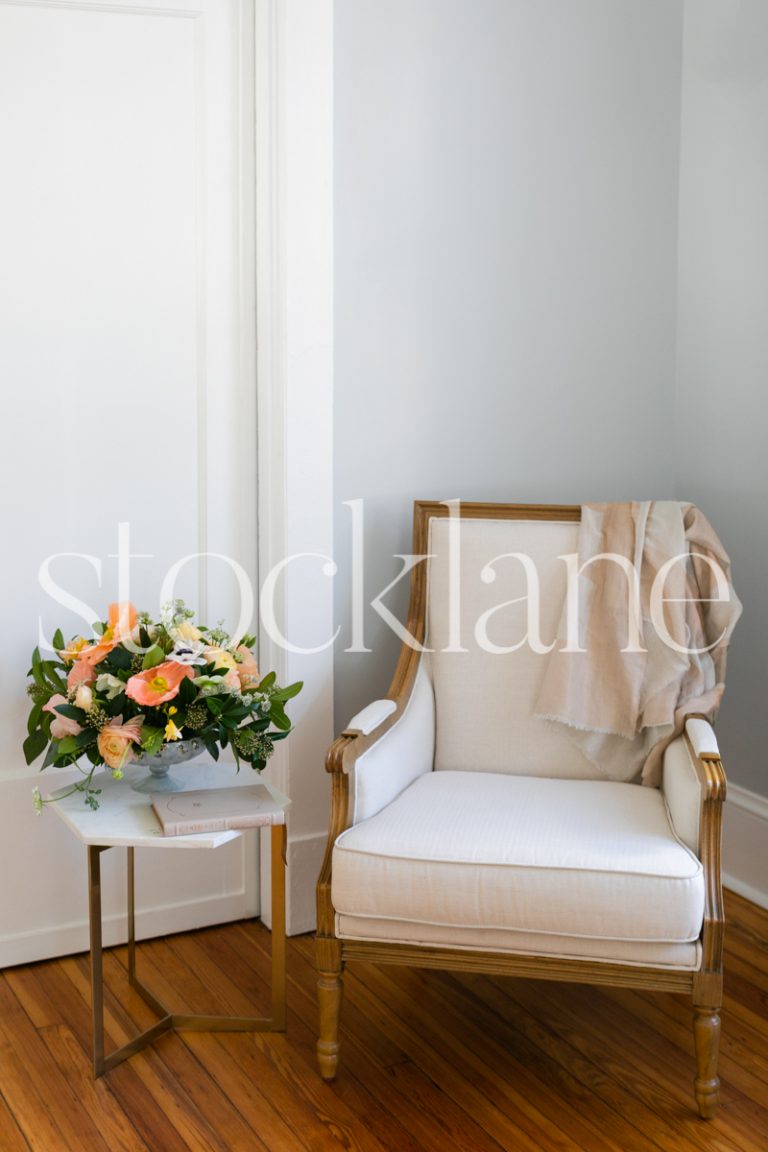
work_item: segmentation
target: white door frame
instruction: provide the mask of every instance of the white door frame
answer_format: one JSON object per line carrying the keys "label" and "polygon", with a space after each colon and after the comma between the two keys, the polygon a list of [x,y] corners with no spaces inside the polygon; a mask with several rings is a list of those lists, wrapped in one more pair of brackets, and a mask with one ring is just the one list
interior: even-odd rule
{"label": "white door frame", "polygon": [[[294,801],[289,816],[287,907],[288,931],[295,935],[315,926],[315,886],[326,838],[330,794],[322,760],[333,736],[333,585],[321,557],[331,558],[333,543],[332,397],[333,380],[333,0],[256,0],[256,284],[259,495],[259,568],[261,581],[289,556],[305,555],[285,566],[274,608],[279,629],[296,647],[326,646],[312,654],[288,650],[261,627],[260,656],[264,669],[275,669],[281,684],[303,679],[305,686],[290,708],[296,731],[279,746],[266,775]],[[262,914],[269,923],[269,866],[262,853]]]}

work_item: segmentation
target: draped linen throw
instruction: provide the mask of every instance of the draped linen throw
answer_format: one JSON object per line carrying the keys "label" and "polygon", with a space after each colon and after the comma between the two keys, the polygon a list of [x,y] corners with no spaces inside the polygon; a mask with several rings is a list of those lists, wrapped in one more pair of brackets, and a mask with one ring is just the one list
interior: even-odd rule
{"label": "draped linen throw", "polygon": [[[566,651],[568,636],[568,597],[564,606],[556,644],[549,656],[534,710],[541,719],[567,726],[569,736],[601,773],[614,779],[641,780],[644,785],[659,786],[662,754],[668,743],[683,730],[686,715],[699,714],[714,720],[724,689],[727,646],[742,609],[731,583],[729,558],[704,515],[693,504],[661,501],[583,505],[578,542],[579,580],[571,611],[578,605],[578,648],[584,651]],[[629,576],[614,559],[592,559],[608,552],[628,558],[639,577],[638,651],[621,651],[629,646],[631,605]],[[680,557],[657,582],[657,628],[651,617],[651,593],[661,568],[675,557]],[[715,563],[727,581],[727,590],[719,586]]]}

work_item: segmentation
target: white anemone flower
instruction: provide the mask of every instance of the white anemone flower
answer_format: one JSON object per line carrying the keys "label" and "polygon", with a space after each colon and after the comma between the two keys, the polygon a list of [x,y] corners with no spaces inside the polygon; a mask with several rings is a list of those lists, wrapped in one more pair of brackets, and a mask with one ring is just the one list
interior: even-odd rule
{"label": "white anemone flower", "polygon": [[167,655],[166,660],[186,666],[200,666],[207,663],[207,659],[204,653],[205,645],[198,641],[176,641],[173,650]]}

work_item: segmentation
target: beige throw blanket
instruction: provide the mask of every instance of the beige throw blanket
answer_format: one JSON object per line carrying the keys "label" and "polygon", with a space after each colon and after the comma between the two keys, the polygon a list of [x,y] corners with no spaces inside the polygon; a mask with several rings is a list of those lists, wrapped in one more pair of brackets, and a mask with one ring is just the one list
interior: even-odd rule
{"label": "beige throw blanket", "polygon": [[[635,621],[640,651],[624,651],[631,636],[629,577],[615,560],[601,559],[589,564],[578,579],[578,594],[570,605],[571,617],[578,601],[578,645],[571,620],[570,646],[584,651],[563,651],[568,641],[568,600],[535,706],[536,716],[568,726],[569,734],[585,756],[607,777],[659,785],[663,748],[683,729],[685,717],[693,712],[713,719],[723,695],[727,646],[742,609],[730,582],[730,561],[708,521],[695,506],[670,501],[583,506],[579,535],[579,567],[603,553],[618,554],[630,561],[639,577],[639,610]],[[682,558],[661,571],[674,557]]]}

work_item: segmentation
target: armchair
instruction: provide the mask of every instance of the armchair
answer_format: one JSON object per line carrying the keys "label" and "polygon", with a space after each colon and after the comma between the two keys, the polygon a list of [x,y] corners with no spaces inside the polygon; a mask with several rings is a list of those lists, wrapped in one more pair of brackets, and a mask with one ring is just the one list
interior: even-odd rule
{"label": "armchair", "polygon": [[[725,778],[713,730],[703,717],[688,718],[683,733],[665,748],[660,788],[642,786],[632,778],[605,778],[559,727],[532,714],[547,655],[526,641],[529,607],[537,607],[542,640],[554,637],[565,597],[565,569],[557,557],[577,550],[579,507],[462,504],[459,547],[446,504],[416,502],[413,553],[430,559],[413,569],[408,629],[416,643],[403,645],[388,696],[361,711],[330,748],[325,765],[333,780],[328,844],[317,888],[318,1057],[321,1076],[333,1080],[337,1071],[344,962],[360,960],[691,993],[696,1060],[695,1095],[701,1117],[712,1117],[718,1098],[717,1062],[722,984],[723,913],[720,874],[720,830]],[[541,603],[528,605],[528,579],[519,554],[529,556],[537,571]]]}

